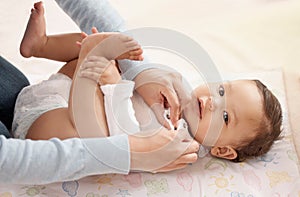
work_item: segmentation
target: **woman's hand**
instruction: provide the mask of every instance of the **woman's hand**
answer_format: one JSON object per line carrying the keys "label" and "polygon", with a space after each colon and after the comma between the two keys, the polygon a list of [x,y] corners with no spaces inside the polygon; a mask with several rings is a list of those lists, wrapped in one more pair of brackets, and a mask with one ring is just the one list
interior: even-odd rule
{"label": "woman's hand", "polygon": [[135,87],[137,92],[141,95],[143,99],[147,104],[154,112],[158,121],[164,126],[169,129],[170,129],[169,123],[165,120],[164,113],[166,108],[170,108],[170,119],[173,125],[176,127],[181,114],[181,109],[183,109],[185,104],[189,103],[191,98],[183,86],[182,80],[182,76],[177,72],[171,70],[159,69],[147,69],[136,76],[134,80],[136,84]]}
{"label": "woman's hand", "polygon": [[163,172],[170,171],[183,168],[187,166],[188,164],[193,163],[197,160],[197,153],[199,149],[199,144],[194,140],[190,137],[189,133],[184,130],[168,130],[163,127],[154,131],[146,132],[142,132],[135,135],[130,135],[129,140],[131,156],[131,170],[139,170],[151,172]]}

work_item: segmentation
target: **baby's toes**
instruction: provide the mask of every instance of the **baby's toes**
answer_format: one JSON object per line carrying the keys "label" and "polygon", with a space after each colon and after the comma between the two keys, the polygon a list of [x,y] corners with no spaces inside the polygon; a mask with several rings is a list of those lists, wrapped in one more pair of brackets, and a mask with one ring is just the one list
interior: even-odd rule
{"label": "baby's toes", "polygon": [[144,59],[141,57],[136,56],[132,56],[127,59],[135,61],[140,61]]}
{"label": "baby's toes", "polygon": [[132,56],[140,56],[143,52],[142,48],[138,48],[138,49],[133,50],[129,52],[129,55]]}
{"label": "baby's toes", "polygon": [[126,43],[126,45],[125,45],[127,50],[130,51],[135,51],[141,48],[141,47],[136,41],[133,41]]}
{"label": "baby's toes", "polygon": [[142,55],[137,55],[139,56],[130,56],[128,59],[132,60],[141,61],[144,59]]}

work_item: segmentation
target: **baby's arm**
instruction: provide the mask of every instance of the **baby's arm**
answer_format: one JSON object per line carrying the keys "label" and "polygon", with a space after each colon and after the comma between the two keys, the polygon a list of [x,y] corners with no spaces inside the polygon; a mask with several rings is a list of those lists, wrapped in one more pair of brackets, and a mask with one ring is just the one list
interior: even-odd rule
{"label": "baby's arm", "polygon": [[90,56],[82,66],[80,70],[80,74],[82,77],[86,77],[98,83],[102,92],[104,96],[104,105],[105,113],[110,135],[120,134],[125,132],[129,134],[135,133],[140,131],[138,122],[135,117],[134,111],[131,99],[134,88],[134,82],[130,81],[122,80],[119,73],[114,61],[108,61],[106,58],[94,56]]}
{"label": "baby's arm", "polygon": [[[85,137],[93,136],[95,131],[99,131],[103,135],[108,135],[108,131],[106,117],[103,105],[103,95],[96,83],[87,79],[76,76],[81,66],[87,62],[84,61],[93,56],[100,57],[104,57],[107,59],[112,60],[120,58],[128,58],[130,59],[141,58],[142,51],[138,43],[128,36],[120,34],[111,35],[105,38],[101,38],[101,34],[95,33],[83,39],[77,65],[75,72],[71,90],[70,92],[69,107],[69,112],[72,123],[75,125],[78,133]],[[100,73],[102,74],[104,69],[108,69],[106,64],[104,64]],[[82,102],[83,99],[86,102]]]}

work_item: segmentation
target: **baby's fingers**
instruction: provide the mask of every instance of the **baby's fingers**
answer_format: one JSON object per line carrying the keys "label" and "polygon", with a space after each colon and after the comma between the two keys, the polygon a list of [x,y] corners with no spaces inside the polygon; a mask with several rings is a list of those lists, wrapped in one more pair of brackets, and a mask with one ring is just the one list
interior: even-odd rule
{"label": "baby's fingers", "polygon": [[98,33],[99,33],[96,27],[92,27],[92,29],[91,30],[93,34]]}
{"label": "baby's fingers", "polygon": [[89,68],[94,68],[98,67],[100,68],[104,68],[110,65],[111,63],[112,65],[112,62],[107,60],[107,59],[103,57],[91,56],[89,57],[85,60],[81,66],[82,69]]}
{"label": "baby's fingers", "polygon": [[80,48],[82,46],[82,42],[78,41],[76,41],[76,45]]}
{"label": "baby's fingers", "polygon": [[96,73],[95,70],[85,69],[83,71],[82,69],[79,73],[80,78],[81,77],[90,79],[96,82],[97,83],[98,83],[102,73],[103,73],[103,72],[99,70]]}
{"label": "baby's fingers", "polygon": [[93,61],[96,62],[94,61],[101,62],[108,62],[110,61],[106,58],[102,56],[95,56],[91,55],[93,56],[88,56],[86,59],[86,61]]}
{"label": "baby's fingers", "polygon": [[81,32],[81,36],[83,40],[85,38],[89,35],[84,32]]}
{"label": "baby's fingers", "polygon": [[83,39],[80,41],[76,41],[76,45],[79,47],[83,46],[82,45],[82,41],[84,39],[88,36],[85,32],[81,32],[81,38]]}

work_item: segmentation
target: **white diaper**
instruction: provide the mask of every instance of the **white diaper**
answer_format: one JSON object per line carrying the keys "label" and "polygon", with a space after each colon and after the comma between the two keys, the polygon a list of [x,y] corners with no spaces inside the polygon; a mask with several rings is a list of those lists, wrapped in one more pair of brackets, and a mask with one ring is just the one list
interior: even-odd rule
{"label": "white diaper", "polygon": [[35,120],[39,117],[44,113],[51,110],[59,108],[64,108],[68,106],[69,93],[72,81],[68,76],[58,73],[51,75],[49,79],[37,84],[26,87],[19,93],[16,103],[15,108],[14,115],[14,119],[12,125],[12,133],[14,137],[24,139],[27,134],[28,130]]}

